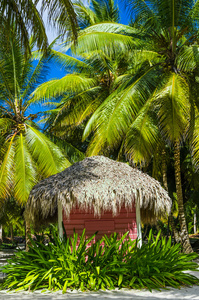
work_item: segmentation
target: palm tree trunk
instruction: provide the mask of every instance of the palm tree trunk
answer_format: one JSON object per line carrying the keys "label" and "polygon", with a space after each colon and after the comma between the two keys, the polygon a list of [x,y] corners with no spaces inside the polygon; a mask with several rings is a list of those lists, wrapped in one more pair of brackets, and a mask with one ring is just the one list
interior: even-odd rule
{"label": "palm tree trunk", "polygon": [[194,223],[193,221],[194,225],[194,234],[198,233],[197,232],[197,217],[196,213],[197,209],[197,205],[195,205],[194,212]]}
{"label": "palm tree trunk", "polygon": [[163,185],[164,189],[168,192],[168,188],[167,175],[167,170],[166,157],[166,153],[165,148],[162,152],[162,171],[163,181]]}
{"label": "palm tree trunk", "polygon": [[29,246],[31,245],[30,238],[29,238],[31,235],[31,231],[30,224],[27,220],[25,223],[25,228],[26,242],[26,251],[29,251]]}
{"label": "palm tree trunk", "polygon": [[10,225],[10,237],[13,244],[14,238],[13,231],[13,227],[14,226]]}
{"label": "palm tree trunk", "polygon": [[184,210],[183,199],[182,186],[181,181],[181,177],[180,158],[180,146],[178,141],[176,141],[174,145],[174,160],[175,176],[176,190],[178,202],[178,213],[180,225],[180,230],[179,237],[181,241],[182,246],[185,253],[189,253],[193,252],[189,239],[189,238],[186,221]]}
{"label": "palm tree trunk", "polygon": [[[166,152],[164,149],[162,152],[162,170],[163,182],[163,186],[168,193],[168,188],[167,171],[166,156]],[[181,241],[178,231],[176,228],[173,217],[172,213],[172,211],[168,217],[168,223],[167,236],[169,236],[169,225],[170,223],[173,232],[175,241],[178,243],[182,242]]]}
{"label": "palm tree trunk", "polygon": [[0,226],[0,243],[2,243],[3,239],[3,228],[1,224]]}

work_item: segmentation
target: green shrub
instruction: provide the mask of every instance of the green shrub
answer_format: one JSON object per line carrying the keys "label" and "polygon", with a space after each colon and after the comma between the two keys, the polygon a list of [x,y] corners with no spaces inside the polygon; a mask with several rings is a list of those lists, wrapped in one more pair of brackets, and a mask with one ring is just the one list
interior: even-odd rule
{"label": "green shrub", "polygon": [[140,250],[137,246],[137,241],[126,240],[127,234],[123,235],[119,241],[116,232],[110,237],[105,236],[100,240],[87,246],[93,240],[94,236],[88,239],[85,236],[85,230],[79,238],[75,232],[72,238],[67,238],[62,241],[57,237],[57,232],[53,228],[48,245],[44,245],[41,240],[33,241],[31,246],[29,252],[19,251],[16,253],[15,257],[9,260],[7,265],[1,268],[1,272],[8,274],[1,286],[3,288],[22,290],[23,289],[27,290],[44,289],[55,290],[62,289],[64,294],[68,288],[72,289],[91,290],[122,288],[148,288],[149,290],[163,288],[170,286],[177,288],[183,285],[199,284],[199,280],[195,277],[188,273],[182,272],[188,270],[197,270],[198,264],[191,261],[199,256],[196,253],[188,254],[181,253],[181,247],[179,244],[171,245],[171,237],[167,242],[165,238],[160,238],[160,231],[155,239],[150,231],[147,245],[144,243]]}

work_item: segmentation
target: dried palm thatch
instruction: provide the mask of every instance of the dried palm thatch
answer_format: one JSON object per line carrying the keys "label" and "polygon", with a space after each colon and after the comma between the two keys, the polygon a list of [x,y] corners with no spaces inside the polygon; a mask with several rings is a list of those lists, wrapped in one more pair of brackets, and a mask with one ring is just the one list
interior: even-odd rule
{"label": "dried palm thatch", "polygon": [[140,201],[142,221],[147,222],[153,222],[161,216],[165,216],[170,212],[171,204],[171,200],[165,190],[161,187],[160,183],[148,175],[143,173],[137,169],[131,167],[125,163],[114,161],[108,158],[101,156],[94,156],[84,159],[83,161],[76,163],[63,171],[44,180],[35,185],[30,194],[26,207],[25,214],[25,218],[35,225],[51,221],[57,217],[57,206],[58,200],[61,202],[68,218],[72,209],[76,207],[86,212],[93,211],[95,216],[99,217],[106,211],[112,211],[113,216],[117,215],[120,211],[121,207],[124,205],[128,211],[131,211],[133,202]]}

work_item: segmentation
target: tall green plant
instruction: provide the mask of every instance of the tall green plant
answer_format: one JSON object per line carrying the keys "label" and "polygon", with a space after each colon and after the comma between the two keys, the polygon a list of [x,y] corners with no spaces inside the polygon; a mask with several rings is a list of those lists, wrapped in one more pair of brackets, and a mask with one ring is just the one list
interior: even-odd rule
{"label": "tall green plant", "polygon": [[191,261],[199,256],[195,253],[189,254],[182,254],[180,244],[171,245],[171,237],[167,242],[165,238],[160,239],[160,231],[156,238],[154,238],[151,231],[148,239],[148,243],[139,248],[137,246],[137,241],[132,241],[127,238],[127,233],[119,238],[115,232],[111,237],[104,236],[100,240],[93,242],[94,235],[90,238],[85,238],[85,230],[80,237],[75,232],[73,237],[67,238],[61,241],[57,236],[56,230],[52,230],[52,235],[48,245],[44,245],[41,240],[37,235],[37,241],[31,240],[32,245],[29,252],[20,251],[0,270],[8,275],[1,287],[2,288],[21,290],[34,290],[38,289],[61,290],[65,293],[68,289],[92,290],[122,288],[132,288],[139,289],[146,288],[150,290],[155,289],[164,288],[169,286],[177,288],[183,285],[199,284],[198,278],[184,271],[190,270],[195,271],[198,267],[197,263]]}
{"label": "tall green plant", "polygon": [[9,43],[4,43],[4,36],[0,36],[0,132],[1,136],[0,163],[0,201],[4,201],[12,195],[20,205],[25,205],[30,191],[37,181],[43,177],[47,177],[61,171],[71,164],[62,151],[48,138],[40,131],[37,125],[34,121],[38,116],[31,113],[31,101],[29,97],[32,92],[38,84],[44,79],[45,73],[45,59],[43,56],[39,61],[35,68],[31,59],[26,60],[25,53],[25,49],[21,47],[17,31],[13,28],[9,36]]}

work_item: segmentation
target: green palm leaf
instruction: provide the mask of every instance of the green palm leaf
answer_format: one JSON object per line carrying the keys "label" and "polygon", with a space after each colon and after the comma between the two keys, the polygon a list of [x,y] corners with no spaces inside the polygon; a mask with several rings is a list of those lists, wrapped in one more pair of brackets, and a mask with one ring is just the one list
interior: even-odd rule
{"label": "green palm leaf", "polygon": [[197,107],[195,110],[196,113],[194,127],[193,132],[193,136],[191,142],[191,147],[193,159],[194,164],[197,166],[199,165],[199,133],[198,135],[199,129],[199,113]]}
{"label": "green palm leaf", "polygon": [[[117,52],[120,53],[124,51],[128,51],[144,44],[141,39],[139,39],[136,37],[132,38],[130,34],[135,36],[135,31],[132,27],[127,28],[126,26],[118,24],[110,23],[104,23],[102,24],[94,25],[84,30],[81,34],[78,39],[78,45],[76,48],[72,47],[72,49],[75,53],[80,54],[87,52],[98,50],[104,51],[105,55],[112,56]],[[129,31],[129,36],[128,34]]]}
{"label": "green palm leaf", "polygon": [[37,177],[36,174],[36,167],[33,161],[30,153],[27,147],[25,138],[21,132],[20,135],[16,138],[16,142],[15,161],[15,177],[14,194],[16,199],[20,204],[24,205],[26,202],[28,198],[30,192],[34,185],[35,185]]}
{"label": "green palm leaf", "polygon": [[160,126],[163,133],[169,140],[173,142],[182,138],[182,133],[184,133],[188,125],[190,117],[189,87],[187,81],[181,76],[174,73],[171,73],[166,76],[165,81],[163,85],[155,97],[156,106],[158,109],[158,115],[160,122]]}
{"label": "green palm leaf", "polygon": [[13,177],[14,161],[15,149],[15,145],[14,141],[16,134],[14,134],[11,139],[8,140],[5,145],[5,154],[4,154],[0,168],[0,198],[1,200],[5,200],[9,195],[10,197],[10,191],[13,181]]}
{"label": "green palm leaf", "polygon": [[65,157],[61,151],[58,146],[57,146],[53,143],[42,133],[36,129],[28,125],[27,124],[26,138],[27,146],[31,154],[37,165],[38,170],[41,175],[45,177],[47,177],[53,174],[55,174],[62,171],[69,166],[70,166],[70,163]]}
{"label": "green palm leaf", "polygon": [[180,52],[177,58],[177,67],[183,71],[185,72],[189,72],[192,71],[198,67],[199,63],[199,46],[197,45],[189,45],[191,46],[183,47],[183,48]]}
{"label": "green palm leaf", "polygon": [[153,103],[153,97],[151,97],[140,111],[130,127],[126,135],[125,143],[124,148],[125,146],[125,151],[128,155],[130,160],[135,164],[139,164],[146,163],[150,161],[154,151],[157,147],[157,145],[161,139],[160,136],[160,132],[155,117]]}
{"label": "green palm leaf", "polygon": [[83,160],[85,157],[84,153],[82,152],[72,145],[64,140],[51,135],[49,135],[50,139],[58,146],[59,146],[59,148],[63,150],[64,154],[72,164],[73,163]]}
{"label": "green palm leaf", "polygon": [[83,35],[85,35],[87,33],[93,33],[97,32],[106,33],[113,33],[138,38],[138,34],[141,34],[141,32],[137,29],[130,26],[117,23],[109,22],[101,22],[103,23],[96,24],[92,26],[90,26],[86,28],[80,32],[80,36]]}
{"label": "green palm leaf", "polygon": [[64,53],[57,51],[56,51],[52,49],[51,51],[52,59],[53,59],[61,65],[61,66],[67,70],[75,70],[80,72],[83,70],[87,70],[87,72],[90,67],[92,71],[92,69],[91,66],[90,66],[83,61],[71,56],[67,55]]}
{"label": "green palm leaf", "polygon": [[118,89],[109,96],[96,111],[92,116],[88,122],[84,131],[83,138],[84,139],[94,130],[96,130],[98,137],[103,136],[106,141],[111,145],[117,144],[123,138],[137,114],[150,95],[153,90],[156,80],[155,74],[157,70],[152,68],[141,74],[136,78],[131,79],[130,82],[124,84],[129,86],[122,90]]}
{"label": "green palm leaf", "polygon": [[48,99],[61,96],[65,93],[72,94],[78,93],[90,88],[96,85],[96,79],[84,77],[80,75],[73,74],[69,74],[58,80],[52,80],[41,85],[35,90],[33,94],[33,98],[31,99],[31,103],[38,101],[42,99]]}
{"label": "green palm leaf", "polygon": [[12,125],[13,125],[14,121],[8,118],[0,118],[0,130],[1,134],[3,134],[10,129],[11,129]]}

